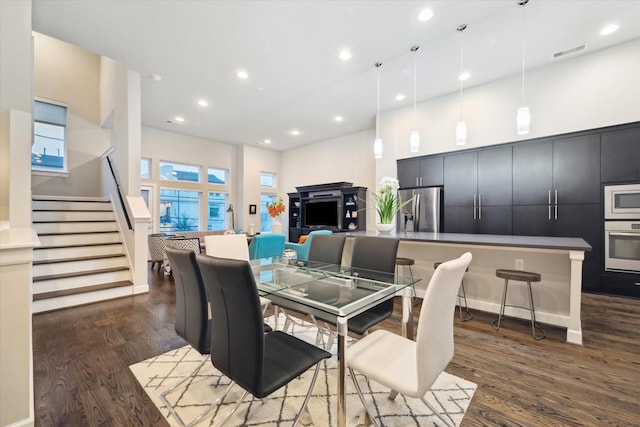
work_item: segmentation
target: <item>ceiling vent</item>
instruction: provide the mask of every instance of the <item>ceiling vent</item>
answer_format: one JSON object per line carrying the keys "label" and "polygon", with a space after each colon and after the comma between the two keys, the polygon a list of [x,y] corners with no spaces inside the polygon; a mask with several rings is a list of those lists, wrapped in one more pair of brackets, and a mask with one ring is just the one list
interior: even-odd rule
{"label": "ceiling vent", "polygon": [[552,56],[553,59],[557,59],[580,52],[587,49],[587,45],[586,43],[566,50],[554,53]]}

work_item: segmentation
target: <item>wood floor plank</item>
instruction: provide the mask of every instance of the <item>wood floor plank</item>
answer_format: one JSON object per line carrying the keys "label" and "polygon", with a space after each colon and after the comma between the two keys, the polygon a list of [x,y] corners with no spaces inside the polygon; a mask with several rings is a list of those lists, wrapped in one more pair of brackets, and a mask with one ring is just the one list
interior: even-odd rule
{"label": "wood floor plank", "polygon": [[[455,356],[446,371],[476,383],[478,387],[463,421],[462,426],[640,426],[640,400],[637,395],[640,378],[640,300],[606,295],[582,294],[583,347],[565,343],[566,330],[546,325],[547,338],[539,341],[533,340],[529,323],[508,318],[498,332],[490,326],[495,314],[473,311],[474,319],[463,323],[455,314]],[[175,295],[172,279],[157,271],[149,270],[150,293],[146,294],[40,314],[33,315],[34,384],[35,422],[37,426],[165,426],[169,425],[135,379],[127,366],[186,344],[174,331]],[[396,300],[396,314],[378,326],[400,334],[400,303]],[[413,309],[416,320],[421,307],[418,303]]]}

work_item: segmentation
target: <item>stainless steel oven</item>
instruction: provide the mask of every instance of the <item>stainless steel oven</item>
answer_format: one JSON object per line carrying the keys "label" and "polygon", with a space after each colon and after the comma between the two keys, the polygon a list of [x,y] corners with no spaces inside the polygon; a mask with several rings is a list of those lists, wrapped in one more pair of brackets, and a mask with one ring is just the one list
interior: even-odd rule
{"label": "stainless steel oven", "polygon": [[604,187],[604,216],[605,220],[620,219],[640,220],[640,183],[635,184],[615,185],[609,185]]}
{"label": "stainless steel oven", "polygon": [[605,221],[605,270],[610,271],[622,271],[636,273],[640,274],[640,220],[635,221]]}

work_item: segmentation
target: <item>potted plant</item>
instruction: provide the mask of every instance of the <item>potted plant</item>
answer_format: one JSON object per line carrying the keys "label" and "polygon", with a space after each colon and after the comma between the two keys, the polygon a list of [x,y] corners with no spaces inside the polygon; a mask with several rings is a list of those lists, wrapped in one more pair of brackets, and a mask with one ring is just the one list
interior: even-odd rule
{"label": "potted plant", "polygon": [[283,202],[282,197],[277,201],[272,202],[266,204],[268,214],[272,219],[272,232],[282,234],[283,230],[282,225],[279,218],[280,215],[285,212],[286,207]]}
{"label": "potted plant", "polygon": [[378,216],[378,220],[376,223],[376,229],[381,232],[389,232],[393,230],[393,221],[398,211],[411,202],[413,198],[401,203],[397,195],[397,191],[399,187],[399,182],[397,179],[389,177],[383,177],[379,184],[380,186],[378,192],[373,192],[372,194],[376,204],[376,209]]}

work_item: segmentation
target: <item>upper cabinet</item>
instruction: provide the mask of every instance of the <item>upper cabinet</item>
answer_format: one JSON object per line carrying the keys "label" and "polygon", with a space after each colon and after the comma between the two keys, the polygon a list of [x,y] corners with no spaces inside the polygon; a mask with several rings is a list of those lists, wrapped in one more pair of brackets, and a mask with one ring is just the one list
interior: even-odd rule
{"label": "upper cabinet", "polygon": [[398,160],[397,164],[398,170],[398,177],[400,188],[426,187],[443,185],[443,156],[439,156],[422,157]]}
{"label": "upper cabinet", "polygon": [[636,126],[632,128],[603,132],[601,136],[601,178],[603,183],[613,183],[640,182],[640,125],[636,124]]}
{"label": "upper cabinet", "polygon": [[600,134],[598,133],[553,140],[553,197],[557,204],[569,204],[600,203]]}

